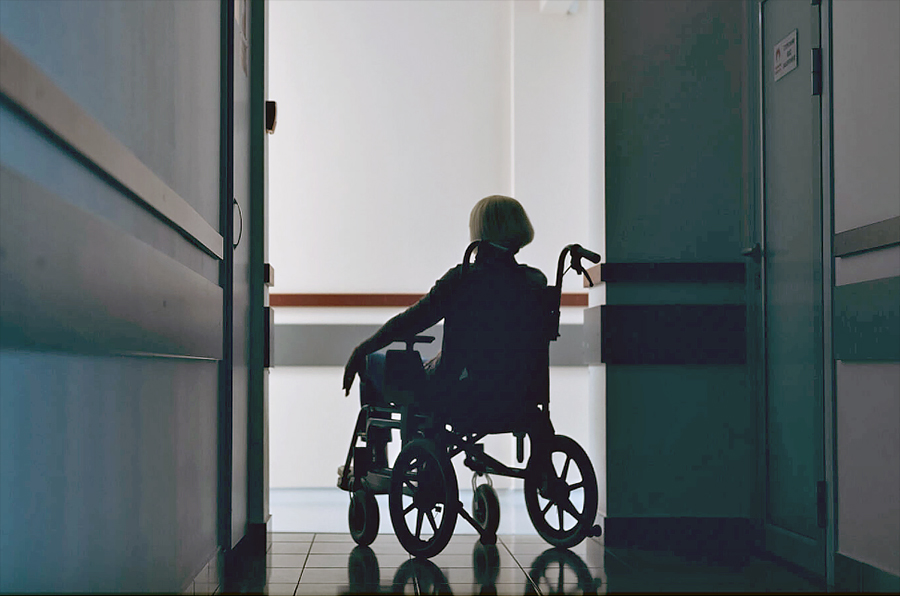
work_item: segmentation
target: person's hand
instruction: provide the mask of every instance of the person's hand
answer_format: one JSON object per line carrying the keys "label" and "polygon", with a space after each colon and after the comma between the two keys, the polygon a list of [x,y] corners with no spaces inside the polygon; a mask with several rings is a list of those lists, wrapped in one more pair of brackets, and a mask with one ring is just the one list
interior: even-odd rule
{"label": "person's hand", "polygon": [[359,347],[355,348],[346,365],[343,378],[343,388],[345,392],[345,396],[348,396],[353,383],[354,377],[363,371],[365,367],[366,355]]}

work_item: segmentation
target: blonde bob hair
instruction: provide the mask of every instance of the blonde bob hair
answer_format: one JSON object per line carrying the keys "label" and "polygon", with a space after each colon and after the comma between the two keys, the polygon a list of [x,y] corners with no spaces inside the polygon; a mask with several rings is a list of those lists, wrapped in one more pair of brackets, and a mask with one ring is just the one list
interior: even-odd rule
{"label": "blonde bob hair", "polygon": [[510,197],[499,195],[493,195],[481,199],[471,211],[469,224],[471,241],[484,240],[501,245],[515,252],[530,243],[534,237],[534,231],[531,223],[522,205],[516,200]]}

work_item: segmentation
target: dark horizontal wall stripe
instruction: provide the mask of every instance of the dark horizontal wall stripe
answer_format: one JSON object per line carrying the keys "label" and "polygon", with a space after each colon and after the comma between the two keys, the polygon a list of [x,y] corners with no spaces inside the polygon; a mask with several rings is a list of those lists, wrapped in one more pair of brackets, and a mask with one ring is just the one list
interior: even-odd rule
{"label": "dark horizontal wall stripe", "polygon": [[[378,330],[379,325],[325,324],[303,324],[301,325],[276,325],[274,332],[274,357],[276,366],[344,366],[353,349],[360,343]],[[582,326],[576,324],[560,325],[560,338],[550,344],[550,366],[581,366],[585,365],[582,331]],[[434,336],[437,341],[427,345],[419,344],[416,348],[424,358],[433,357],[440,349],[443,330],[443,325],[437,325],[421,334]],[[395,348],[400,348],[400,344],[395,344]]]}
{"label": "dark horizontal wall stripe", "polygon": [[642,365],[741,364],[746,362],[746,307],[741,305],[710,304],[706,305],[605,305],[600,307],[600,326],[601,362],[608,364]]}
{"label": "dark horizontal wall stripe", "polygon": [[834,248],[835,256],[839,257],[900,244],[900,216],[883,221],[838,233],[834,237]]}
{"label": "dark horizontal wall stripe", "polygon": [[[277,307],[407,307],[416,303],[425,294],[405,293],[382,294],[368,293],[297,293],[291,294],[284,293],[280,294],[269,294],[270,306]],[[561,298],[561,306],[585,307],[588,303],[588,295],[581,293],[564,293]]]}
{"label": "dark horizontal wall stripe", "polygon": [[127,148],[61,90],[55,83],[28,60],[7,40],[0,35],[0,95],[16,106],[105,174],[123,186],[152,211],[158,214],[219,260],[223,258],[223,238],[196,210],[156,175]]}
{"label": "dark horizontal wall stripe", "polygon": [[[670,263],[604,263],[600,265],[600,281],[611,283],[664,282],[744,282],[745,276],[745,264],[741,262],[715,262],[705,263],[683,262],[672,262]],[[598,280],[592,275],[595,282]]]}
{"label": "dark horizontal wall stripe", "polygon": [[38,350],[63,350],[83,353],[145,355],[209,359],[222,359],[222,289],[189,268],[122,231],[110,223],[68,203],[10,169],[0,166],[0,283],[3,293],[0,302],[0,343],[4,347]]}
{"label": "dark horizontal wall stripe", "polygon": [[900,361],[900,276],[838,286],[834,290],[834,336],[835,356],[836,360],[853,361]]}
{"label": "dark horizontal wall stripe", "polygon": [[699,305],[708,304],[726,304],[741,305],[746,304],[747,290],[745,283],[711,283],[669,282],[667,283],[632,283],[612,284],[606,287],[607,293],[607,304],[629,304],[652,305],[693,304]]}
{"label": "dark horizontal wall stripe", "polygon": [[603,521],[605,545],[612,547],[674,550],[683,553],[710,554],[714,555],[761,552],[763,545],[762,529],[758,521],[745,518],[687,517],[608,517]]}

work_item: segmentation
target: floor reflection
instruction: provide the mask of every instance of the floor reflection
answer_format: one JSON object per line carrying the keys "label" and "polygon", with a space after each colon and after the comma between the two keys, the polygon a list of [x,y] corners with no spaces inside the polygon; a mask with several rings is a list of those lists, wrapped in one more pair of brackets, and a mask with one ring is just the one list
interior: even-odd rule
{"label": "floor reflection", "polygon": [[[541,594],[567,594],[571,593],[592,594],[597,594],[602,582],[600,578],[593,577],[586,563],[576,554],[569,550],[551,548],[540,554],[532,563],[529,573],[531,581]],[[573,586],[575,591],[570,590]]]}
{"label": "floor reflection", "polygon": [[[526,573],[521,573],[521,590],[510,590],[514,587],[506,584],[501,593],[497,585],[501,570],[501,545],[483,545],[475,538],[471,556],[471,564],[474,580],[472,587],[461,585],[455,586],[456,590],[463,589],[465,594],[479,594],[518,593],[530,595],[537,594],[597,594],[603,582],[600,577],[594,577],[585,561],[577,554],[570,550],[548,548],[535,557]],[[383,585],[378,556],[371,548],[356,546],[350,553],[347,565],[349,584],[341,593],[349,595],[368,594],[401,594],[446,595],[454,594],[454,589],[443,570],[431,560],[410,558],[398,566],[389,585]]]}
{"label": "floor reflection", "polygon": [[569,550],[554,549],[536,535],[500,535],[497,545],[483,546],[475,535],[454,535],[444,551],[429,560],[411,558],[393,534],[380,534],[370,547],[358,547],[348,533],[274,533],[266,556],[250,557],[242,563],[244,569],[227,583],[224,593],[252,593],[295,596],[353,594],[482,594],[523,595],[652,592],[708,593],[785,591],[796,592],[820,592],[824,586],[782,565],[756,555],[724,556],[720,553],[608,548],[601,539],[590,538]]}

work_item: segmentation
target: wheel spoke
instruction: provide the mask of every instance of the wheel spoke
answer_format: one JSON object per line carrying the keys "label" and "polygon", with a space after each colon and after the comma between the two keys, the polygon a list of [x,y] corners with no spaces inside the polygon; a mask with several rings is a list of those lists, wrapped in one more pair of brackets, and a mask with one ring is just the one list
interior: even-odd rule
{"label": "wheel spoke", "polygon": [[582,481],[578,483],[569,487],[569,492],[574,491],[579,489],[584,488],[585,484],[584,481]]}
{"label": "wheel spoke", "polygon": [[564,464],[563,469],[559,477],[561,480],[565,481],[565,480],[567,476],[569,466],[572,459],[571,457],[567,455],[567,458]]}
{"label": "wheel spoke", "polygon": [[562,507],[557,504],[558,517],[559,523],[559,529],[560,531],[564,530],[564,512]]}
{"label": "wheel spoke", "polygon": [[429,522],[431,526],[434,533],[437,533],[437,525],[431,510],[427,510],[426,513]]}
{"label": "wheel spoke", "polygon": [[577,510],[572,502],[567,498],[561,505],[560,511],[564,510],[574,517],[577,521],[581,518],[581,513]]}
{"label": "wheel spoke", "polygon": [[544,508],[541,513],[544,517],[546,514],[553,505],[553,501],[548,501],[547,505]]}
{"label": "wheel spoke", "polygon": [[404,516],[410,512],[411,510],[415,508],[415,504],[413,501],[407,508],[403,510],[403,514]]}
{"label": "wheel spoke", "polygon": [[415,536],[420,539],[423,519],[424,517],[424,511],[421,509],[419,509],[417,517]]}

